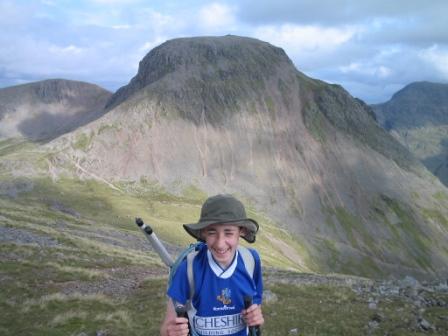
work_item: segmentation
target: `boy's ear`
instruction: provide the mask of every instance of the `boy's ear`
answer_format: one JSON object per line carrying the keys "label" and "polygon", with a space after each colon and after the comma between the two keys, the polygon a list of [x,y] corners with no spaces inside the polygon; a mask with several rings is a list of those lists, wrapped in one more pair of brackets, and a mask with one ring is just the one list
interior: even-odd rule
{"label": "boy's ear", "polygon": [[245,237],[247,234],[247,229],[244,227],[240,227],[240,237]]}

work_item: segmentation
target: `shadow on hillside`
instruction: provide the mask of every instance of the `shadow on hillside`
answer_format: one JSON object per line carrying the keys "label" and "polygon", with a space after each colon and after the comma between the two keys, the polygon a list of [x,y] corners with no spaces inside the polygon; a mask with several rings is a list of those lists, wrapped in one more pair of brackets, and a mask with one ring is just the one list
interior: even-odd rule
{"label": "shadow on hillside", "polygon": [[83,111],[72,115],[57,115],[46,112],[41,113],[31,118],[24,120],[18,125],[18,129],[23,136],[34,142],[48,142],[66,133],[70,132],[91,122],[101,117],[105,112],[104,110],[100,110],[89,113]]}
{"label": "shadow on hillside", "polygon": [[[426,167],[429,170],[446,186],[448,187],[448,154],[446,151],[442,153],[422,160],[422,162]],[[442,143],[444,147],[448,149],[448,140],[444,139]]]}

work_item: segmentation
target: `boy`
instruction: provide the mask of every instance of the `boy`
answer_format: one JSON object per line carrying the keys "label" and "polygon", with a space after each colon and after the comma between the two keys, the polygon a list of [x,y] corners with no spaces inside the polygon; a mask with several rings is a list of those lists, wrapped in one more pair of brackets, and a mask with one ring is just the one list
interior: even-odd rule
{"label": "boy", "polygon": [[[221,335],[244,336],[248,335],[248,326],[258,326],[264,323],[261,307],[263,286],[262,282],[261,263],[258,253],[252,249],[248,250],[254,262],[253,273],[250,275],[242,256],[244,251],[239,250],[239,238],[241,237],[250,243],[254,242],[259,227],[256,221],[246,217],[246,212],[242,203],[231,195],[217,195],[207,199],[203,205],[198,223],[190,224],[184,224],[184,229],[196,239],[205,243],[201,245],[198,252],[193,261],[194,287],[194,293],[188,315],[189,319],[176,316],[175,305],[186,305],[191,296],[187,272],[187,264],[185,260],[180,264],[167,291],[169,298],[165,319],[161,327],[161,336],[187,336],[189,332],[189,324],[192,328],[191,335]],[[251,297],[253,304],[245,310],[244,300],[247,296]]]}

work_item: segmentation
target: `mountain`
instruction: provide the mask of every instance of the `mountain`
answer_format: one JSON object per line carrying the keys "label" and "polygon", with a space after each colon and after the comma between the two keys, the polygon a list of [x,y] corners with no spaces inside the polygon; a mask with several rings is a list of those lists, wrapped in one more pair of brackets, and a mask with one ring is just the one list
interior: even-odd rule
{"label": "mountain", "polygon": [[388,102],[372,106],[378,118],[378,121],[389,131],[418,158],[422,161],[424,165],[446,185],[448,185],[448,84],[424,82],[417,82],[408,85],[394,95]]}
{"label": "mountain", "polygon": [[[258,40],[234,36],[173,39],[148,52],[140,63],[138,72],[131,82],[111,96],[104,116],[46,145],[47,150],[53,152],[49,159],[52,175],[99,180],[122,192],[147,189],[162,190],[177,197],[192,190],[207,194],[226,192],[237,194],[254,210],[265,215],[257,245],[268,264],[274,260],[269,253],[281,253],[282,258],[298,269],[322,272],[338,272],[378,277],[393,275],[435,276],[447,273],[448,251],[445,247],[448,236],[448,191],[414,157],[408,150],[377,124],[372,109],[361,101],[353,98],[341,87],[310,78],[297,70],[282,49]],[[164,229],[163,237],[171,242],[179,227],[169,226]],[[177,218],[180,223],[192,213],[183,211]]]}
{"label": "mountain", "polygon": [[82,82],[59,79],[52,79],[0,89],[0,138],[23,137],[33,140],[46,140],[53,139],[88,123],[104,114],[104,105],[112,94],[96,85]]}

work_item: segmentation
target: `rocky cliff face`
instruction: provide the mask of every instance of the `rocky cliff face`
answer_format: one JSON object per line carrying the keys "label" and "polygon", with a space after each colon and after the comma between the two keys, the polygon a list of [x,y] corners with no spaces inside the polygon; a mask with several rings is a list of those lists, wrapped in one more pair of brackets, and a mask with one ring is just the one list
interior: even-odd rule
{"label": "rocky cliff face", "polygon": [[0,138],[23,137],[33,140],[48,140],[75,129],[92,121],[104,114],[104,106],[111,93],[93,84],[59,79],[54,79],[0,89]]}
{"label": "rocky cliff face", "polygon": [[152,50],[140,63],[139,71],[129,84],[116,92],[108,102],[108,113],[94,122],[50,144],[52,148],[66,148],[54,157],[53,168],[67,173],[67,167],[73,165],[78,175],[110,181],[152,181],[176,194],[192,185],[210,194],[228,192],[237,194],[273,220],[294,243],[288,245],[261,230],[261,238],[283,251],[285,257],[312,270],[339,272],[375,276],[413,274],[417,276],[447,273],[448,250],[444,247],[448,236],[448,191],[425,170],[410,153],[376,123],[371,109],[362,102],[353,98],[342,88],[309,78],[296,69],[283,50],[258,40],[233,36],[171,40]]}
{"label": "rocky cliff face", "polygon": [[424,165],[446,185],[448,185],[448,84],[433,83],[427,82],[416,82],[407,86],[395,94],[390,101],[382,104],[374,105],[373,108],[378,117],[379,122],[418,158],[422,161]]}

